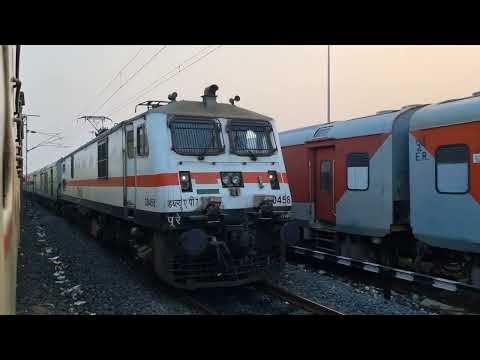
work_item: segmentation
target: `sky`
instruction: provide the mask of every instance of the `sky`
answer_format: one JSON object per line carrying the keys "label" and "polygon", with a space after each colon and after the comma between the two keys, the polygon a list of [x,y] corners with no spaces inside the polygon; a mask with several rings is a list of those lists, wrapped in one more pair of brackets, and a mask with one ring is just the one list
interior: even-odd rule
{"label": "sky", "polygon": [[[29,129],[48,133],[61,132],[62,142],[67,148],[39,147],[28,153],[28,172],[32,171],[56,160],[93,138],[91,126],[75,119],[84,115],[105,115],[118,123],[133,116],[136,103],[147,100],[167,100],[167,95],[174,91],[178,93],[178,100],[200,100],[206,85],[217,84],[219,88],[217,101],[224,102],[238,94],[241,99],[238,106],[273,117],[280,131],[326,122],[327,118],[327,45],[285,46],[242,45],[232,46],[205,45],[185,46],[164,45],[132,46],[24,45],[21,54],[21,79],[26,101],[24,113],[41,115],[29,118]],[[435,46],[331,45],[331,120],[343,120],[371,114],[382,110],[397,109],[405,105],[430,103],[467,96],[480,89],[480,46]],[[44,140],[45,136],[37,134],[28,134],[29,149]]]}

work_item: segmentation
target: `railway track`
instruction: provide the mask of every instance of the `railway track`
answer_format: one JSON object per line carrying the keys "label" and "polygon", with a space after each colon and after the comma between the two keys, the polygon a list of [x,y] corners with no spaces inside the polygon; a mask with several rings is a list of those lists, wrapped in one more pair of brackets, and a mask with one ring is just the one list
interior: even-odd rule
{"label": "railway track", "polygon": [[198,314],[205,315],[218,315],[218,313],[210,307],[203,302],[200,301],[193,296],[189,294],[186,293],[178,297],[183,302],[188,306],[192,307]]}
{"label": "railway track", "polygon": [[274,296],[279,297],[285,301],[306,311],[312,314],[319,315],[344,315],[344,314],[336,310],[303,297],[290,292],[286,289],[275,285],[270,283],[262,283],[258,288]]}
{"label": "railway track", "polygon": [[400,288],[419,289],[431,296],[447,298],[449,302],[454,302],[459,305],[459,299],[465,305],[478,311],[478,306],[480,302],[480,288],[465,283],[406,270],[382,265],[381,264],[362,261],[347,257],[334,255],[328,252],[318,250],[300,246],[291,246],[288,250],[290,260],[294,260],[301,263],[316,266],[333,264],[333,265],[370,274],[379,281],[384,291],[384,298],[390,299],[392,286],[399,286]]}
{"label": "railway track", "polygon": [[[301,309],[311,314],[320,315],[343,315],[342,313],[316,302],[290,292],[286,289],[270,283],[263,282],[253,286],[254,290],[262,293],[266,293],[273,297],[288,302],[288,304]],[[203,300],[193,292],[174,288],[164,283],[156,282],[155,286],[158,286],[162,292],[170,295],[194,311],[194,313],[202,315],[217,315],[222,314],[211,307],[207,301]],[[128,250],[124,249],[123,254],[128,256],[133,263],[143,266],[143,271],[151,272],[151,261],[150,257],[151,249],[145,245],[138,245],[133,242]],[[85,231],[84,227],[79,228]]]}
{"label": "railway track", "polygon": [[[280,299],[295,307],[299,308],[310,314],[317,315],[344,315],[344,314],[336,310],[303,297],[290,292],[286,289],[270,283],[260,283],[255,285],[254,286],[255,290]],[[201,300],[192,293],[191,292],[173,288],[167,285],[161,285],[163,290],[167,292],[187,306],[191,308],[197,313],[201,315],[222,315],[212,308],[205,300]],[[242,302],[240,298],[238,302]],[[235,314],[227,314],[231,316]]]}

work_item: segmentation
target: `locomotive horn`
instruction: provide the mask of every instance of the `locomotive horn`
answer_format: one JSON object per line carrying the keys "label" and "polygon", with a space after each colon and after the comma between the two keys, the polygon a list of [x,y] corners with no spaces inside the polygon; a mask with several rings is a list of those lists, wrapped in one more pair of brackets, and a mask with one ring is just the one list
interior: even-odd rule
{"label": "locomotive horn", "polygon": [[178,96],[177,92],[174,92],[168,95],[168,100],[172,101],[172,102],[176,101],[177,96]]}
{"label": "locomotive horn", "polygon": [[240,98],[237,94],[234,98],[230,98],[229,101],[233,106],[235,104],[233,103],[240,101]]}

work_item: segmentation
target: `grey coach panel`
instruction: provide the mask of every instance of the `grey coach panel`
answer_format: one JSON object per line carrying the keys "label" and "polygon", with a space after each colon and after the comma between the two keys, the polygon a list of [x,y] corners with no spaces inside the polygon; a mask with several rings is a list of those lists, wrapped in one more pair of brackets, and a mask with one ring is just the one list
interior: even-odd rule
{"label": "grey coach panel", "polygon": [[429,105],[418,110],[412,117],[410,130],[415,130],[426,129],[450,125],[472,122],[480,120],[480,96],[467,98]]}
{"label": "grey coach panel", "polygon": [[378,134],[387,133],[391,133],[394,121],[401,111],[394,111],[385,113],[341,121],[335,121],[330,123],[326,123],[285,131],[280,133],[281,146],[288,146],[302,144],[308,141],[324,139],[339,139]]}
{"label": "grey coach panel", "polygon": [[442,194],[437,192],[435,184],[435,158],[422,147],[427,156],[420,161],[416,161],[415,154],[419,145],[414,137],[410,135],[410,164],[411,224],[413,233],[416,238],[432,246],[470,252],[480,252],[480,236],[478,236],[478,227],[480,216],[480,207],[473,197],[469,193],[463,194]]}
{"label": "grey coach panel", "polygon": [[386,133],[390,133],[392,130],[393,123],[400,111],[388,112],[390,113],[376,115],[349,120],[336,122],[332,129],[328,134],[328,137],[334,139],[339,139],[363,136]]}
{"label": "grey coach panel", "polygon": [[287,146],[303,144],[307,141],[311,140],[314,134],[322,125],[315,125],[311,126],[289,130],[279,133],[280,140],[280,144],[282,147]]}
{"label": "grey coach panel", "polygon": [[393,183],[392,187],[393,193],[393,201],[409,201],[409,133],[410,121],[414,113],[423,105],[419,105],[402,111],[396,118],[393,125],[392,154],[393,173],[392,178]]}
{"label": "grey coach panel", "polygon": [[379,237],[383,237],[389,233],[393,218],[392,193],[392,136],[389,136],[369,161],[369,179],[370,183],[367,191],[346,191],[336,205],[336,221],[337,229],[342,232]]}

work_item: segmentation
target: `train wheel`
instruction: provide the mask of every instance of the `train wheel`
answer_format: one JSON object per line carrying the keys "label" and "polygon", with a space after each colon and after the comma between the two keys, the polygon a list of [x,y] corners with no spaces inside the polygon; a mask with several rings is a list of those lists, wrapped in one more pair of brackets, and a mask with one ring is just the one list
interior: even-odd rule
{"label": "train wheel", "polygon": [[92,216],[90,220],[90,235],[96,240],[101,240],[102,234],[102,228],[98,219],[97,216]]}
{"label": "train wheel", "polygon": [[350,248],[351,240],[349,236],[347,235],[344,236],[340,234],[335,234],[335,246],[336,254],[337,256],[341,256],[350,257]]}
{"label": "train wheel", "polygon": [[113,231],[114,235],[111,239],[114,247],[118,250],[127,250],[129,246],[130,230],[130,226],[124,222],[119,220],[116,220],[113,227]]}
{"label": "train wheel", "polygon": [[387,246],[383,246],[380,250],[380,263],[383,265],[392,267],[395,266],[395,256],[393,251]]}
{"label": "train wheel", "polygon": [[168,235],[157,231],[153,233],[152,244],[153,254],[152,258],[153,262],[154,270],[156,274],[160,279],[168,281],[168,267],[169,261],[173,258],[173,254],[171,249],[168,243],[169,237]]}
{"label": "train wheel", "polygon": [[99,242],[103,245],[108,245],[113,243],[115,234],[113,224],[112,226],[112,221],[110,217],[103,215],[98,218],[99,223],[100,221],[101,231],[101,235],[98,239]]}
{"label": "train wheel", "polygon": [[473,260],[473,265],[472,263],[470,278],[471,276],[471,283],[473,286],[480,287],[480,258],[476,257]]}

